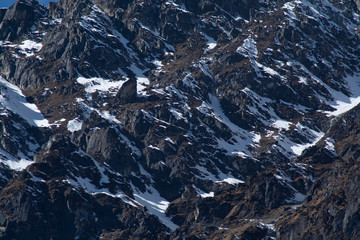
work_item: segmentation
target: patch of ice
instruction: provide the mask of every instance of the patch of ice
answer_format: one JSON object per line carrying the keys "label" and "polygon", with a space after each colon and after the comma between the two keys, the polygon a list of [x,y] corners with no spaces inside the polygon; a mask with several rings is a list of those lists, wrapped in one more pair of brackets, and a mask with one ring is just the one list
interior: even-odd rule
{"label": "patch of ice", "polygon": [[[210,172],[203,166],[198,165],[194,168],[196,169],[201,173],[200,177],[199,174],[197,177],[204,179],[210,180],[215,183],[221,183],[225,182],[232,185],[236,185],[242,183],[244,183],[244,181],[238,179],[233,176],[231,175],[233,174],[226,174],[222,172],[216,167],[215,167],[217,170],[217,176]],[[199,190],[198,193],[200,194]]]}
{"label": "patch of ice", "polygon": [[203,101],[202,105],[196,108],[201,112],[207,115],[212,116],[219,121],[224,124],[232,131],[233,135],[231,141],[226,141],[221,138],[217,138],[218,147],[223,149],[230,155],[238,155],[239,152],[244,156],[253,156],[248,150],[247,146],[252,143],[252,139],[254,138],[256,134],[246,131],[230,121],[230,120],[224,113],[221,107],[219,99],[214,96],[209,94],[210,103]]}
{"label": "patch of ice", "polygon": [[175,7],[176,9],[181,11],[185,13],[189,13],[191,12],[187,11],[185,5],[183,4],[180,5],[175,3],[173,0],[169,0],[164,4],[169,5],[171,5]]}
{"label": "patch of ice", "polygon": [[194,185],[191,186],[195,189],[195,191],[198,193],[196,194],[202,198],[214,197],[214,192],[211,192],[207,193],[198,188]]}
{"label": "patch of ice", "polygon": [[300,76],[299,79],[299,83],[306,85],[308,85],[307,78],[306,78],[302,76]]}
{"label": "patch of ice", "polygon": [[11,169],[16,171],[20,171],[24,169],[33,163],[34,162],[30,160],[23,156],[23,154],[18,154],[21,155],[21,159],[18,159],[13,156],[6,151],[2,149],[0,149],[0,162],[4,163],[6,165]]}
{"label": "patch of ice", "polygon": [[160,150],[160,148],[152,145],[149,145],[148,147],[155,150]]}
{"label": "patch of ice", "polygon": [[268,229],[269,229],[274,232],[276,231],[275,224],[266,224],[262,222],[260,222],[260,225]]}
{"label": "patch of ice", "polygon": [[261,137],[261,135],[254,132],[254,134],[253,132],[254,136],[253,139],[252,139],[254,143],[260,143]]}
{"label": "patch of ice", "polygon": [[136,204],[136,202],[123,193],[118,193],[114,194],[109,191],[109,190],[105,188],[99,189],[94,185],[92,184],[90,179],[86,178],[78,177],[76,177],[76,180],[68,179],[62,181],[68,183],[71,185],[75,188],[79,189],[80,188],[84,189],[87,193],[92,195],[105,194],[112,197],[121,199],[126,203],[134,207],[138,207]]}

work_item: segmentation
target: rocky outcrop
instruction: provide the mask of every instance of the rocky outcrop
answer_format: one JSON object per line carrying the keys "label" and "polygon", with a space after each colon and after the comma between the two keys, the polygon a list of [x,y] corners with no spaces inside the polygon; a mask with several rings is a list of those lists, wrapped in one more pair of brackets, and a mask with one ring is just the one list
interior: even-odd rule
{"label": "rocky outcrop", "polygon": [[33,27],[37,20],[45,16],[46,12],[47,12],[45,8],[39,5],[37,1],[29,0],[19,0],[5,12],[1,18],[0,29],[0,40],[4,40],[11,41],[18,40],[24,34],[29,33],[32,27]]}
{"label": "rocky outcrop", "polygon": [[[354,239],[358,238],[358,143],[359,108],[352,105],[358,101],[360,38],[355,32],[359,10],[355,1],[323,1],[173,0],[122,1],[118,0],[60,0],[46,8],[31,0],[18,0],[9,10],[0,10],[0,76],[21,88],[25,97],[16,89],[16,95],[0,94],[0,102],[4,102],[0,119],[0,236],[5,239],[272,239]],[[46,127],[37,128],[31,113],[17,115],[10,109],[24,105],[39,114],[30,102],[37,106],[49,123]],[[342,112],[341,103],[350,111]]]}
{"label": "rocky outcrop", "polygon": [[119,99],[121,103],[126,103],[133,102],[135,99],[137,95],[137,83],[136,79],[131,79],[127,81],[122,85],[117,94],[117,98]]}
{"label": "rocky outcrop", "polygon": [[[334,121],[325,139],[325,142],[320,142],[317,147],[308,152],[299,160],[313,165],[320,176],[313,186],[309,190],[305,204],[290,215],[280,220],[277,224],[278,231],[277,236],[280,239],[299,239],[310,238],[315,239],[332,238],[357,239],[360,233],[356,223],[359,210],[357,199],[359,189],[358,184],[359,158],[357,141],[352,140],[357,137],[357,133],[359,117],[358,112],[360,107],[356,107]],[[334,144],[333,148],[329,148],[329,144]]]}

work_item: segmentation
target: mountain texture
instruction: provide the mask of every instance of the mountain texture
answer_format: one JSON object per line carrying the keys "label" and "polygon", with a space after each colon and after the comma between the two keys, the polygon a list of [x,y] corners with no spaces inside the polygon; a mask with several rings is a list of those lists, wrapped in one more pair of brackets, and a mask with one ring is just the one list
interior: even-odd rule
{"label": "mountain texture", "polygon": [[46,240],[90,239],[230,239],[314,239],[360,239],[360,71],[360,2],[356,0],[115,0],[61,0],[46,7],[33,0],[18,0],[12,7],[0,10],[0,239]]}

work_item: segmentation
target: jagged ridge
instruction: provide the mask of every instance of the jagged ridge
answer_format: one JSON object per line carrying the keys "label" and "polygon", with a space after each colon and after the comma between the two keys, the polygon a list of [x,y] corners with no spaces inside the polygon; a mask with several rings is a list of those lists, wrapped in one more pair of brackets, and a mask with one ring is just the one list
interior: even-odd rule
{"label": "jagged ridge", "polygon": [[[4,187],[0,194],[0,219],[4,237],[53,238],[115,239],[132,237],[153,239],[193,237],[203,239],[229,236],[241,238],[275,236],[286,238],[291,231],[304,232],[276,219],[287,214],[297,214],[282,206],[312,203],[309,197],[322,178],[319,168],[336,156],[331,151],[320,154],[312,149],[329,149],[334,143],[324,140],[331,133],[334,119],[359,104],[359,39],[355,29],[358,24],[358,2],[326,1],[159,1],[132,1],[62,0],[46,8],[33,1],[20,0],[9,9],[1,11],[0,40],[0,76],[22,89],[28,101],[37,105],[49,123],[38,129],[30,127],[20,119],[21,130],[27,133],[9,145],[6,135],[1,142],[4,152]],[[48,224],[48,230],[38,235],[34,229],[42,223]],[[5,110],[19,118],[24,116],[5,105]],[[74,226],[56,226],[57,221],[72,222]],[[6,215],[11,203],[17,209],[11,216]],[[356,237],[355,230],[336,234]],[[41,204],[55,209],[46,214]],[[18,188],[23,190],[14,197],[10,194]],[[15,170],[27,169],[13,174],[14,166],[20,166]],[[19,200],[27,203],[24,208],[18,205]],[[75,207],[71,207],[66,201],[74,201]],[[29,122],[35,122],[32,117],[24,117]],[[20,101],[11,95],[10,102]],[[6,127],[16,135],[18,130]],[[25,228],[17,228],[20,223],[26,224]],[[308,156],[317,160],[308,162]],[[25,161],[32,165],[20,165]],[[39,202],[31,203],[35,197]],[[109,210],[115,204],[120,205]]]}

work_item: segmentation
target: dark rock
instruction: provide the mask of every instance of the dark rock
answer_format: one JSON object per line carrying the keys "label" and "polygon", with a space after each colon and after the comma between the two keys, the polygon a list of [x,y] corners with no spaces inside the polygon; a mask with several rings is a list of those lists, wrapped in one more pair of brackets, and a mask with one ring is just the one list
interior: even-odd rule
{"label": "dark rock", "polygon": [[137,83],[136,79],[130,79],[123,84],[117,94],[117,98],[119,99],[121,103],[129,103],[133,102],[136,98],[137,92]]}
{"label": "dark rock", "polygon": [[30,29],[35,19],[35,13],[34,9],[33,4],[36,4],[35,1],[22,0],[18,0],[15,4],[10,7],[3,16],[0,25],[0,40],[7,40],[12,41],[18,38],[22,34],[27,33]]}
{"label": "dark rock", "polygon": [[[355,1],[331,0],[331,9],[321,1],[311,1],[311,8],[299,0],[291,11],[283,5],[289,1],[209,0],[191,1],[135,0],[62,0],[52,4],[46,9],[34,1],[19,0],[9,10],[0,10],[0,40],[10,40],[0,42],[0,76],[21,88],[28,101],[37,105],[52,125],[45,130],[33,127],[7,109],[13,106],[30,106],[24,101],[0,93],[0,100],[7,97],[12,101],[0,115],[0,161],[0,233],[3,239],[269,239],[275,237],[272,227],[274,223],[280,239],[359,239],[359,156],[359,106],[335,118],[327,114],[339,95],[344,99],[353,97],[346,80],[348,76],[358,77],[360,39],[352,30],[358,22],[354,18],[359,12]],[[163,216],[165,200],[170,202],[165,214],[180,227],[171,233],[153,213],[156,209]],[[9,158],[35,160],[23,171],[10,170]],[[150,79],[144,96],[137,96],[137,78],[140,74]],[[26,39],[43,45],[38,49],[22,46]],[[299,157],[297,149],[311,145]],[[211,194],[205,198],[202,192]]]}

